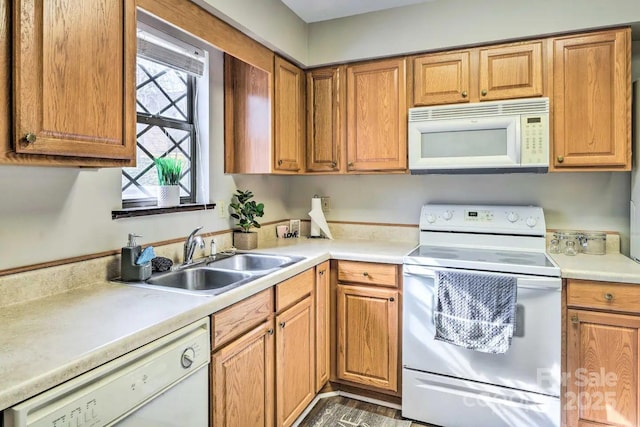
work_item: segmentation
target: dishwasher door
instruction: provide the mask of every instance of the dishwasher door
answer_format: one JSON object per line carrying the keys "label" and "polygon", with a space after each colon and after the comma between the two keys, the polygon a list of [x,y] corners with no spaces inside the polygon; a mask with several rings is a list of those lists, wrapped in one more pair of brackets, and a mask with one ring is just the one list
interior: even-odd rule
{"label": "dishwasher door", "polygon": [[170,427],[177,426],[208,427],[208,400],[209,393],[208,368],[210,360],[210,344],[209,319],[205,318],[133,351],[4,411],[4,427],[68,427],[85,426]]}

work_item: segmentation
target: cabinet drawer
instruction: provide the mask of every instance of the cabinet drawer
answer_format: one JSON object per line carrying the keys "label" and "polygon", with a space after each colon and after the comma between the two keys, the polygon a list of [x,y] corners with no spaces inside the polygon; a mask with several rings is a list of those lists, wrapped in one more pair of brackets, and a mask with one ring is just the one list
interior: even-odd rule
{"label": "cabinet drawer", "polygon": [[216,348],[228,342],[253,327],[267,319],[273,312],[273,298],[272,289],[270,288],[237,303],[219,312],[212,315],[212,348]]}
{"label": "cabinet drawer", "polygon": [[567,288],[567,305],[573,307],[601,309],[615,311],[634,313],[640,314],[640,285],[591,281],[577,280],[569,280]]}
{"label": "cabinet drawer", "polygon": [[338,266],[338,281],[343,282],[360,283],[370,285],[377,285],[391,287],[397,287],[398,283],[398,277],[397,266],[393,264],[383,264],[363,262],[343,261],[339,261]]}
{"label": "cabinet drawer", "polygon": [[315,280],[315,276],[314,269],[312,268],[283,282],[279,283],[276,287],[276,311],[279,312],[296,302],[300,300],[306,296],[311,294]]}

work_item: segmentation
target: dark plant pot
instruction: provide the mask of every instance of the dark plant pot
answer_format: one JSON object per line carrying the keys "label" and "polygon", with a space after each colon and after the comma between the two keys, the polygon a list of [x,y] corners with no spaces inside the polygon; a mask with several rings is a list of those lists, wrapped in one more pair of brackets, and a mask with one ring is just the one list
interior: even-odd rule
{"label": "dark plant pot", "polygon": [[234,231],[234,247],[238,249],[245,250],[249,250],[256,249],[258,245],[258,235],[256,232],[252,232],[244,233],[246,232]]}

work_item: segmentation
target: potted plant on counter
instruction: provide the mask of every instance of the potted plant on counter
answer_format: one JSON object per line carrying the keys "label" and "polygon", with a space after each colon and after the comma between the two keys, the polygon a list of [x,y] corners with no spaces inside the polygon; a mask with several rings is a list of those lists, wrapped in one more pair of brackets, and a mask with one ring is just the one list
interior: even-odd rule
{"label": "potted plant on counter", "polygon": [[180,189],[179,184],[181,176],[182,165],[182,161],[176,157],[161,157],[154,160],[158,176],[158,184],[157,203],[158,207],[163,207],[178,206],[180,203]]}
{"label": "potted plant on counter", "polygon": [[239,249],[248,250],[257,248],[258,238],[258,233],[249,231],[252,227],[261,228],[260,223],[255,219],[264,216],[264,204],[251,200],[254,196],[252,192],[248,190],[237,190],[234,196],[235,202],[230,203],[231,217],[239,221],[236,223],[241,229],[234,231],[234,246]]}

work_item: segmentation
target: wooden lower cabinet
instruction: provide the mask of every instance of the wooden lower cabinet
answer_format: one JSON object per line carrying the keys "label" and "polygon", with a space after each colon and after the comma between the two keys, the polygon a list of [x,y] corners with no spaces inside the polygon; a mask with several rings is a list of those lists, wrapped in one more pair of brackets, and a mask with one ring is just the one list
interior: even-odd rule
{"label": "wooden lower cabinet", "polygon": [[399,315],[398,290],[363,286],[355,286],[338,284],[337,289],[337,378],[351,382],[394,392],[398,392],[398,349],[399,345],[398,326]]}
{"label": "wooden lower cabinet", "polygon": [[316,361],[315,370],[316,372],[315,389],[317,393],[329,381],[330,373],[330,362],[331,356],[330,351],[331,347],[330,340],[330,286],[329,261],[326,261],[316,267],[315,306],[315,351]]}
{"label": "wooden lower cabinet", "polygon": [[[575,309],[570,307],[573,303],[582,304],[577,298],[580,290],[593,294],[594,302],[600,296],[615,303],[617,295],[612,284],[603,284],[602,292],[594,292],[593,282],[569,281],[567,320],[567,357],[566,390],[564,398],[564,408],[566,412],[566,423],[567,427],[582,426],[638,426],[640,422],[640,387],[639,366],[640,338],[640,316],[610,312],[594,311],[583,308]],[[578,289],[584,283],[584,289]]]}
{"label": "wooden lower cabinet", "polygon": [[274,337],[273,320],[263,323],[222,349],[212,354],[211,369],[211,376],[212,408],[211,422],[212,426],[220,427],[273,426],[274,416],[273,412],[274,404],[274,369]]}
{"label": "wooden lower cabinet", "polygon": [[276,426],[290,427],[313,399],[315,395],[315,366],[314,325],[314,316],[311,297],[308,297],[276,316]]}

